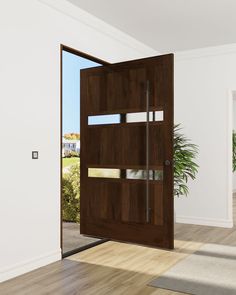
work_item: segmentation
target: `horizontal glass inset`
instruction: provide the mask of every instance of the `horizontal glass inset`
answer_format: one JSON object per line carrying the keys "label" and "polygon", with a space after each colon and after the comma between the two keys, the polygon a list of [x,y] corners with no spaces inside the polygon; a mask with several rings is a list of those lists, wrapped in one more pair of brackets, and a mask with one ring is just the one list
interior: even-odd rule
{"label": "horizontal glass inset", "polygon": [[[120,116],[122,115],[118,114],[111,114],[109,115],[100,115],[88,116],[88,125],[96,125],[113,124],[117,124],[121,123]],[[137,112],[135,113],[127,113],[126,116],[126,123],[133,123],[146,122],[147,120],[147,113],[145,112]],[[162,111],[156,111],[154,112],[149,112],[149,121],[163,121],[164,117],[164,112]]]}
{"label": "horizontal glass inset", "polygon": [[[139,170],[127,169],[126,172],[126,178],[129,179],[147,179],[147,170]],[[149,179],[152,180],[163,180],[163,171],[161,170],[149,170]]]}
{"label": "horizontal glass inset", "polygon": [[[143,122],[147,121],[147,112],[138,112],[136,113],[130,113],[126,115],[126,122],[129,123],[139,122]],[[149,112],[149,121],[163,121],[164,117],[164,112],[162,111],[156,111],[154,112]]]}
{"label": "horizontal glass inset", "polygon": [[[146,170],[126,169],[122,169],[102,168],[88,168],[88,177],[109,178],[115,178],[136,179],[140,179],[144,180],[147,179],[147,172]],[[149,170],[149,179],[152,180],[157,180],[162,181],[163,179],[163,171],[161,170]]]}
{"label": "horizontal glass inset", "polygon": [[113,114],[111,115],[102,115],[88,116],[88,125],[95,125],[112,124],[116,124],[120,123],[120,114]]}
{"label": "horizontal glass inset", "polygon": [[120,178],[120,169],[103,168],[88,168],[88,177],[92,177],[109,178]]}

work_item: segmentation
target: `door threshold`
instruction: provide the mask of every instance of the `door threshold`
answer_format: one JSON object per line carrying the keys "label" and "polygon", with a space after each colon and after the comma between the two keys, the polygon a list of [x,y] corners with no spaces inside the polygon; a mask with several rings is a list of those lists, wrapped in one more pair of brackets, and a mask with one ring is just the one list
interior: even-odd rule
{"label": "door threshold", "polygon": [[62,259],[67,257],[78,253],[91,248],[104,243],[110,240],[108,239],[101,239],[101,240],[90,243],[84,246],[82,246],[78,248],[71,250],[62,254]]}

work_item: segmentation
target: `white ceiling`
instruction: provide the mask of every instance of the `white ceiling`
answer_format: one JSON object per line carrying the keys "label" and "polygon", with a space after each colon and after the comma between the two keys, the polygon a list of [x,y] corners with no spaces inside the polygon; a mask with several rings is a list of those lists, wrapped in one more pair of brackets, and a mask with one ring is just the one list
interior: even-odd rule
{"label": "white ceiling", "polygon": [[225,44],[236,43],[236,0],[116,0],[67,0],[122,31],[160,52],[173,52],[190,49],[221,45]]}

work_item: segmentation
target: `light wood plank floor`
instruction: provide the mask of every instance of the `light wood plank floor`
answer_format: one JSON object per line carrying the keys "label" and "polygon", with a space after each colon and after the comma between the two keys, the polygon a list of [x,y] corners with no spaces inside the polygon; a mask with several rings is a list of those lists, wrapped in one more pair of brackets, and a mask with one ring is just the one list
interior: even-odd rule
{"label": "light wood plank floor", "polygon": [[[236,246],[236,225],[233,229],[228,229],[190,225],[176,224],[175,231],[175,251],[169,251],[110,241],[65,259],[3,283],[0,286],[0,294],[3,295],[76,295],[118,295],[122,294],[133,295],[172,295],[183,294],[166,290],[157,289],[147,286],[148,282],[164,272],[179,261],[195,251],[204,243],[212,243]],[[234,202],[234,215],[236,218],[236,202]]]}

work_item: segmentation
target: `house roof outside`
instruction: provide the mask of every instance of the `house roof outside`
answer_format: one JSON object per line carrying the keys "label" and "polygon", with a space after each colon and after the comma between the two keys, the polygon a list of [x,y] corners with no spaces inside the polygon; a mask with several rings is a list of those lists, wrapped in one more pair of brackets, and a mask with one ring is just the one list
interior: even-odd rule
{"label": "house roof outside", "polygon": [[63,143],[78,143],[81,141],[79,140],[65,139],[63,136]]}

